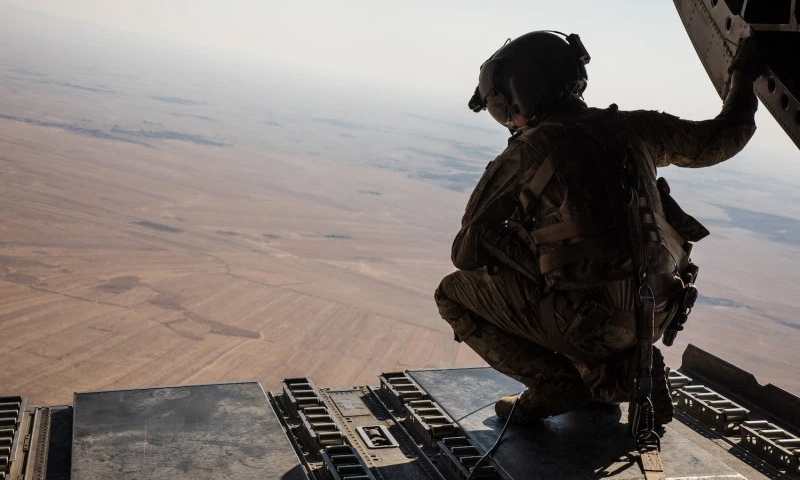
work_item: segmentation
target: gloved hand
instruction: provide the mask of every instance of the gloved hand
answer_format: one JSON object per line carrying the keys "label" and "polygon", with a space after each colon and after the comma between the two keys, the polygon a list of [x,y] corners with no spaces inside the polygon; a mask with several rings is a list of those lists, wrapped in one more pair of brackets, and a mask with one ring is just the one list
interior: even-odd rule
{"label": "gloved hand", "polygon": [[754,34],[748,37],[742,38],[739,44],[728,70],[731,74],[735,71],[740,71],[746,75],[752,82],[767,71],[761,44],[756,38]]}

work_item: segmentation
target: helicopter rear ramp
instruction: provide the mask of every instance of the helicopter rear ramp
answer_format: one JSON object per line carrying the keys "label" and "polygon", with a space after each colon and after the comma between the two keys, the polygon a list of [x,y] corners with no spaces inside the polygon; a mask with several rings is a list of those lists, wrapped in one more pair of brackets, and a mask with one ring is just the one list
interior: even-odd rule
{"label": "helicopter rear ramp", "polygon": [[[257,382],[167,387],[77,393],[72,406],[31,407],[20,397],[0,397],[0,480],[182,479],[381,480],[466,480],[482,455],[495,443],[503,426],[492,409],[497,397],[519,392],[523,386],[488,367],[384,372],[376,385],[319,388],[309,378],[286,378],[275,391],[266,394]],[[762,386],[750,374],[691,345],[684,354],[682,368],[670,373],[671,390],[677,407],[676,417],[663,434],[661,455],[667,480],[794,479],[800,479],[800,398],[771,385]],[[528,426],[510,426],[490,461],[476,469],[474,479],[489,480],[599,479],[634,480],[644,479],[633,453],[633,441],[626,425],[625,406],[590,406]]]}
{"label": "helicopter rear ramp", "polygon": [[72,445],[72,480],[92,480],[101,478],[138,479],[222,478],[233,480],[302,480],[305,475],[280,423],[267,402],[265,394],[258,382],[236,383],[79,393],[75,394]]}
{"label": "helicopter rear ramp", "polygon": [[[603,478],[630,480],[644,478],[632,454],[633,442],[626,422],[627,406],[617,407],[589,407],[548,419],[529,428],[510,428],[494,456],[496,466],[506,478],[550,478],[588,479]],[[488,368],[414,371],[408,374],[415,381],[456,420],[466,434],[482,452],[488,450],[495,441],[502,426],[494,411],[494,402],[500,397],[517,393],[525,389],[521,384]],[[747,478],[714,456],[715,452],[697,448],[699,434],[690,430],[678,430],[669,425],[663,437],[661,456],[668,478],[700,478],[710,480]]]}

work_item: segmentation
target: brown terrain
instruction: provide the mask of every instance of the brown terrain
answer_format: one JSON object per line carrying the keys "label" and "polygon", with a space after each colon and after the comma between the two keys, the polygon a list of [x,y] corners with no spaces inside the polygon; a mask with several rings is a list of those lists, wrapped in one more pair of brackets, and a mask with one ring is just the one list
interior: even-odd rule
{"label": "brown terrain", "polygon": [[[2,213],[0,217],[0,348],[4,366],[0,380],[3,393],[19,392],[35,403],[69,402],[73,391],[154,385],[255,379],[272,388],[284,377],[309,376],[324,385],[366,383],[385,370],[475,364],[479,358],[452,340],[452,331],[438,317],[431,297],[438,277],[447,272],[447,237],[433,228],[438,220],[429,205],[439,201],[425,185],[371,172],[360,180],[318,160],[310,162],[244,150],[189,146],[167,142],[157,150],[100,139],[88,139],[51,128],[0,120],[0,172]],[[357,192],[364,187],[390,181],[395,185],[394,193],[379,196]],[[427,219],[412,223],[393,212],[400,196],[408,212],[424,212]],[[303,194],[301,185],[313,186],[314,193]],[[280,170],[300,171],[287,179]],[[444,191],[438,197],[457,197]]]}
{"label": "brown terrain", "polygon": [[[327,386],[372,382],[380,371],[481,364],[479,358],[452,339],[452,333],[437,314],[431,295],[439,278],[448,271],[449,230],[439,227],[446,213],[454,215],[464,196],[378,170],[342,170],[331,164],[232,148],[228,149],[165,142],[157,149],[99,139],[89,139],[56,129],[0,120],[1,203],[0,226],[0,348],[4,366],[0,378],[1,392],[26,394],[34,403],[69,403],[73,391],[156,385],[254,379],[273,389],[283,377],[308,376]],[[688,336],[714,352],[735,352],[734,360],[788,388],[798,388],[792,326],[766,323],[755,313],[723,306],[699,307],[690,329],[670,351],[673,366]],[[752,255],[736,242],[725,242],[718,251],[713,237],[704,245],[705,263],[729,264]],[[709,273],[703,292],[731,292]],[[774,278],[777,297],[790,294],[791,286]],[[392,185],[392,192],[379,196],[359,191]],[[289,179],[279,172],[288,170],[298,173]]]}
{"label": "brown terrain", "polygon": [[[419,135],[332,117],[264,117],[245,99],[233,110],[226,98],[198,101],[204,90],[170,87],[116,70],[109,73],[65,56],[34,60],[50,50],[0,43],[0,188],[0,395],[23,394],[34,404],[70,403],[74,391],[258,379],[269,390],[285,377],[308,376],[323,386],[370,383],[382,372],[402,369],[478,365],[483,362],[466,347],[453,341],[452,331],[439,317],[431,295],[441,277],[450,271],[449,248],[470,188],[488,159],[503,146],[491,138],[482,145],[464,144],[484,134],[474,127],[433,134],[427,122]],[[690,341],[796,394],[800,394],[798,365],[800,259],[795,234],[800,233],[799,199],[792,183],[727,177],[713,169],[670,178],[679,201],[709,224],[714,235],[697,246],[694,258],[701,267],[702,302],[697,307],[688,329],[667,352],[668,363],[677,367],[684,347]],[[365,142],[371,137],[380,139],[378,150]]]}

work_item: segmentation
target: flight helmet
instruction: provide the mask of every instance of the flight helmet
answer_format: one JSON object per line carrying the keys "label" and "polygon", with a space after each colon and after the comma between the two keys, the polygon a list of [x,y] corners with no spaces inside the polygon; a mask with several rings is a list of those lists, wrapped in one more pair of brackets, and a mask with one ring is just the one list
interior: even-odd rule
{"label": "flight helmet", "polygon": [[485,109],[500,123],[509,126],[511,112],[516,113],[530,120],[563,97],[580,96],[587,86],[588,77],[585,66],[591,58],[576,34],[567,35],[554,31],[534,31],[507,42],[481,65],[478,85],[468,107],[477,113]]}

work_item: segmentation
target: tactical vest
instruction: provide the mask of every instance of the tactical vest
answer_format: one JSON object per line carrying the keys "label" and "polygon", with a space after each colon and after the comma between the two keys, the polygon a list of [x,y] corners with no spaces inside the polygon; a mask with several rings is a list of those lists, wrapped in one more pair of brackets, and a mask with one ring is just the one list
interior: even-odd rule
{"label": "tactical vest", "polygon": [[547,124],[538,126],[520,136],[520,141],[536,142],[536,130],[548,129],[545,136],[549,139],[556,138],[546,157],[520,176],[518,212],[514,215],[523,227],[522,232],[538,260],[540,272],[549,290],[575,290],[588,288],[632,277],[631,240],[627,217],[631,198],[622,181],[634,186],[638,194],[638,214],[643,234],[647,278],[658,300],[667,300],[682,287],[681,275],[689,266],[690,241],[697,241],[709,233],[695,219],[685,214],[671,197],[665,179],[655,179],[654,166],[644,165],[641,157],[637,157],[629,144],[614,131],[614,122],[587,122],[583,124]]}

